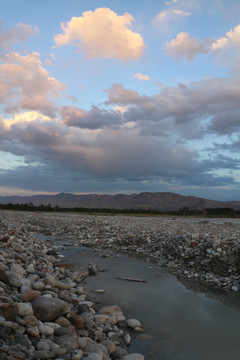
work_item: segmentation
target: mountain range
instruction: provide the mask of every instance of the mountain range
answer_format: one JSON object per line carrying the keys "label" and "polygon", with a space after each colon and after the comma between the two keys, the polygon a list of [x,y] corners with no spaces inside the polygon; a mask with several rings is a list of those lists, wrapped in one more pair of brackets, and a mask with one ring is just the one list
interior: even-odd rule
{"label": "mountain range", "polygon": [[36,206],[52,204],[52,206],[69,207],[76,207],[108,209],[140,209],[149,210],[172,211],[177,211],[185,207],[191,210],[202,210],[208,208],[231,208],[235,210],[240,210],[240,201],[218,201],[195,197],[193,196],[184,196],[169,192],[156,192],[154,193],[148,192],[143,193],[127,195],[124,194],[110,195],[101,194],[103,195],[94,194],[84,195],[78,195],[70,193],[59,193],[55,195],[14,196],[0,196],[0,204],[6,204],[10,203],[15,204],[27,204],[31,203]]}

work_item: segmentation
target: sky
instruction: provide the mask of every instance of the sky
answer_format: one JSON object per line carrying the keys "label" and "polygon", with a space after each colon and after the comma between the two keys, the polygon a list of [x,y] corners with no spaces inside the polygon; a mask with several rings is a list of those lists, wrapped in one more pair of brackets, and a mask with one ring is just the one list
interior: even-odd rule
{"label": "sky", "polygon": [[0,0],[0,195],[53,194],[63,192],[83,194],[90,193],[127,194],[145,192],[170,192],[219,200],[240,200],[240,0],[105,0]]}

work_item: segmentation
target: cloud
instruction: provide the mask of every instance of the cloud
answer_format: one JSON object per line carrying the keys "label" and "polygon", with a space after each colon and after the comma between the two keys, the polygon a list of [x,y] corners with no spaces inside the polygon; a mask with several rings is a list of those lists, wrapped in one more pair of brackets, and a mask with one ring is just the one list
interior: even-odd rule
{"label": "cloud", "polygon": [[62,22],[61,26],[63,33],[55,35],[55,41],[57,46],[70,45],[76,46],[79,51],[84,53],[89,58],[101,57],[104,58],[113,58],[126,61],[139,59],[142,55],[144,50],[144,41],[140,34],[130,30],[133,18],[128,12],[119,17],[115,12],[108,8],[99,8],[94,11],[87,11],[83,13],[81,17],[73,17],[65,26]]}
{"label": "cloud", "polygon": [[22,56],[15,52],[6,55],[1,58],[3,63],[0,67],[0,76],[1,80],[0,89],[0,100],[5,106],[5,112],[17,112],[20,110],[28,110],[41,111],[48,115],[50,114],[54,114],[56,110],[54,102],[64,88],[64,86],[54,78],[49,76],[48,72],[42,67],[39,53],[32,53]]}
{"label": "cloud", "polygon": [[234,47],[238,47],[239,49],[240,41],[240,25],[239,25],[235,27],[228,32],[227,32],[225,37],[222,37],[216,40],[212,45],[213,50],[226,49],[224,48]]}
{"label": "cloud", "polygon": [[9,49],[11,44],[14,43],[25,41],[32,35],[35,35],[39,30],[37,27],[33,28],[30,25],[22,23],[16,24],[15,27],[5,30],[3,28],[3,21],[0,20],[0,49]]}
{"label": "cloud", "polygon": [[138,103],[142,101],[141,96],[137,93],[139,92],[130,89],[126,89],[120,84],[113,84],[111,88],[107,90],[104,91],[109,94],[108,95],[108,100],[104,103],[107,104],[119,104],[121,105],[134,104]]}
{"label": "cloud", "polygon": [[161,11],[155,18],[154,21],[160,23],[168,21],[172,21],[179,18],[185,17],[191,15],[191,13],[185,11],[180,9],[173,9],[169,10],[165,10]]}
{"label": "cloud", "polygon": [[172,39],[172,41],[171,42],[166,44],[166,52],[170,55],[176,58],[185,57],[190,60],[194,58],[197,54],[205,54],[209,52],[210,48],[209,44],[214,42],[213,41],[207,40],[203,41],[196,38],[193,38],[187,33],[182,32],[178,34],[176,39]]}
{"label": "cloud", "polygon": [[215,39],[200,39],[191,37],[188,33],[181,32],[177,35],[176,39],[172,39],[172,41],[166,44],[165,51],[171,56],[176,58],[185,57],[191,61],[197,54],[220,54],[227,50],[231,49],[235,49],[239,53],[240,39],[240,24],[233,29],[226,33],[226,36]]}
{"label": "cloud", "polygon": [[149,81],[150,79],[151,78],[147,75],[143,75],[140,73],[138,73],[134,75],[134,78],[138,80],[142,80]]}
{"label": "cloud", "polygon": [[[167,32],[171,32],[173,29],[173,24],[175,25],[178,21],[182,19],[191,15],[191,13],[182,9],[178,8],[177,9],[175,6],[170,9],[164,10],[158,13],[152,20],[152,25],[157,28],[160,28],[162,32],[166,30],[167,28]],[[170,3],[166,5],[174,5],[178,2],[175,2],[171,4]]]}
{"label": "cloud", "polygon": [[[237,127],[230,124],[235,124],[238,115],[240,119],[240,112],[239,108],[240,98],[240,82],[239,78],[225,78],[210,77],[189,84],[188,86],[184,84],[179,84],[175,87],[163,86],[160,92],[152,96],[139,95],[139,93],[129,89],[125,89],[121,84],[113,84],[111,88],[107,91],[109,97],[105,104],[116,106],[127,106],[126,110],[123,114],[126,122],[134,122],[142,132],[149,135],[152,134],[168,136],[175,131],[179,132],[182,127],[184,130],[182,136],[189,139],[189,136],[202,137],[204,132],[206,132],[205,123],[212,120],[215,125],[224,116],[227,120],[226,127],[229,125],[229,132],[237,131]],[[188,130],[184,125],[188,123]],[[191,130],[190,123],[193,124]],[[177,130],[175,124],[179,127]]]}
{"label": "cloud", "polygon": [[120,113],[115,111],[108,111],[104,109],[100,109],[94,105],[90,111],[86,111],[75,106],[65,106],[61,108],[60,114],[62,118],[65,125],[85,129],[91,129],[93,130],[105,128],[115,127],[122,124],[122,119]]}

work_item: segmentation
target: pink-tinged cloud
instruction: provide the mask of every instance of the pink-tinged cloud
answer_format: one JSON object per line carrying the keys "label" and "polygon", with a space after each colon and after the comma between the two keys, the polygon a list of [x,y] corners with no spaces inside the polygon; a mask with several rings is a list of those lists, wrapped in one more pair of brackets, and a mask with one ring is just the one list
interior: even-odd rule
{"label": "pink-tinged cloud", "polygon": [[79,17],[74,17],[65,25],[61,23],[61,27],[64,33],[55,35],[55,41],[57,46],[69,45],[73,45],[77,47],[79,51],[84,53],[89,58],[101,57],[104,58],[113,58],[126,61],[139,59],[142,55],[144,50],[144,42],[142,36],[138,33],[134,32],[130,29],[132,24],[133,18],[128,12],[120,16],[109,8],[99,8],[94,11],[86,11]]}
{"label": "pink-tinged cloud", "polygon": [[231,47],[235,47],[239,48],[240,42],[240,25],[239,25],[235,27],[228,32],[227,31],[226,36],[220,38],[215,41],[212,46],[213,50],[216,50],[223,49]]}
{"label": "pink-tinged cloud", "polygon": [[0,48],[2,49],[9,48],[12,43],[22,42],[27,40],[29,36],[36,34],[39,31],[37,27],[33,28],[30,25],[21,23],[14,25],[16,26],[7,30],[4,30],[2,25],[2,21],[0,21]]}
{"label": "pink-tinged cloud", "polygon": [[183,32],[178,34],[176,39],[172,39],[172,41],[166,44],[166,48],[165,49],[168,54],[176,58],[184,57],[191,60],[198,54],[204,54],[217,52],[220,53],[228,49],[236,49],[239,53],[240,45],[240,24],[233,29],[226,33],[226,36],[221,37],[217,39],[200,39],[191,37],[188,33]]}
{"label": "pink-tinged cloud", "polygon": [[142,80],[149,81],[150,79],[151,78],[147,75],[143,75],[140,73],[138,73],[134,75],[134,78],[138,80]]}
{"label": "pink-tinged cloud", "polygon": [[197,54],[204,54],[209,52],[210,46],[208,46],[214,42],[210,40],[208,40],[202,41],[202,40],[195,38],[189,37],[191,36],[187,33],[182,32],[178,34],[176,39],[172,39],[172,41],[166,45],[166,50],[168,54],[176,58],[183,57],[185,57],[190,60],[194,58]]}
{"label": "pink-tinged cloud", "polygon": [[0,67],[0,76],[1,80],[0,91],[0,100],[5,106],[5,112],[15,112],[21,110],[30,110],[41,111],[44,113],[53,115],[54,111],[54,101],[60,94],[64,87],[63,85],[54,78],[49,76],[48,72],[42,67],[40,57],[38,53],[32,53],[25,56],[22,56],[17,53],[10,53],[2,58],[4,63]]}

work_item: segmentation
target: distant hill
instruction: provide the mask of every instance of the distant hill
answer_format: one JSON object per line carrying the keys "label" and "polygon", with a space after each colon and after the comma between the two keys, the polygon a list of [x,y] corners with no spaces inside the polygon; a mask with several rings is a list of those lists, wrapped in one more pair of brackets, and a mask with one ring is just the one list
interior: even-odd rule
{"label": "distant hill", "polygon": [[69,193],[61,193],[54,195],[15,196],[0,197],[0,204],[6,204],[10,203],[15,204],[27,204],[31,203],[36,206],[52,204],[52,206],[69,207],[99,208],[106,209],[140,209],[149,210],[172,211],[177,211],[183,208],[189,208],[189,210],[202,210],[208,208],[231,208],[235,210],[240,210],[240,201],[227,201],[223,202],[205,199],[192,196],[184,196],[169,192],[159,192],[155,193],[145,192],[144,193],[127,195],[122,194],[112,195],[99,195],[95,194],[83,195],[77,195]]}

